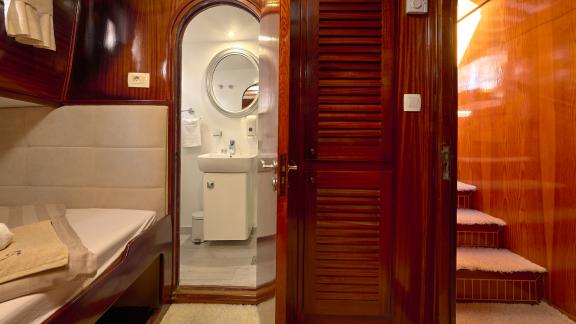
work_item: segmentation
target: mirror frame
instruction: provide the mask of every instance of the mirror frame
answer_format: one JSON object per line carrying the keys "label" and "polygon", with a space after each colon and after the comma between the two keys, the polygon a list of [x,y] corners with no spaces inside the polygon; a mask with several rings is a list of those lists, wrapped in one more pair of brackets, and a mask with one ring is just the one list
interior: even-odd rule
{"label": "mirror frame", "polygon": [[221,62],[226,58],[233,55],[240,55],[248,59],[253,64],[259,74],[259,65],[257,57],[249,51],[239,48],[229,48],[218,53],[212,58],[206,71],[205,80],[208,96],[213,105],[217,108],[218,111],[228,117],[239,118],[247,116],[253,113],[256,109],[259,98],[259,93],[251,104],[247,107],[237,112],[232,112],[223,107],[222,105],[215,96],[213,88],[213,79],[214,73],[220,62]]}

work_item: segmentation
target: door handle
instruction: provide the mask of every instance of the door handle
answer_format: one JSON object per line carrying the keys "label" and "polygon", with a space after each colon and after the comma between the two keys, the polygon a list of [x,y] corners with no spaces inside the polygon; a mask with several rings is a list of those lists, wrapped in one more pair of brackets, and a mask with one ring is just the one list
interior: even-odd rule
{"label": "door handle", "polygon": [[260,160],[262,170],[263,169],[267,169],[276,170],[278,166],[278,162],[276,161],[271,162],[273,163],[267,164],[266,165],[266,161],[262,160]]}

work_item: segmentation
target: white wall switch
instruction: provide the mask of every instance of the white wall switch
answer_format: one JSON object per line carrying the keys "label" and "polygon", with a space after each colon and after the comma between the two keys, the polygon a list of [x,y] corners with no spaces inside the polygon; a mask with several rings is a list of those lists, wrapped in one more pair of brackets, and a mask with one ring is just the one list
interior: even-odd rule
{"label": "white wall switch", "polygon": [[149,73],[137,73],[131,72],[129,73],[128,74],[128,87],[145,88],[149,88],[150,86],[150,77]]}
{"label": "white wall switch", "polygon": [[406,0],[406,13],[409,14],[426,14],[428,11],[428,0]]}
{"label": "white wall switch", "polygon": [[419,94],[404,94],[403,103],[403,108],[405,112],[420,112],[421,110],[421,95]]}

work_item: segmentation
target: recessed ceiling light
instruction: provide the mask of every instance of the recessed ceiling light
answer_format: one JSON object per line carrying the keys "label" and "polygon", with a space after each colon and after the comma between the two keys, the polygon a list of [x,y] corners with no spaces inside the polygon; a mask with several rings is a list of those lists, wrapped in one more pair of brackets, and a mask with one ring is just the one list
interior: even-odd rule
{"label": "recessed ceiling light", "polygon": [[227,35],[229,38],[233,38],[235,36],[235,32],[231,31],[230,30],[227,34]]}

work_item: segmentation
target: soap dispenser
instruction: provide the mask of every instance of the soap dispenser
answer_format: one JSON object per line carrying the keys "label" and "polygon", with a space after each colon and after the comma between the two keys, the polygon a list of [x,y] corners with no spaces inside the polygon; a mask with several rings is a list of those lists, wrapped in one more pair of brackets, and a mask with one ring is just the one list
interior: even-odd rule
{"label": "soap dispenser", "polygon": [[245,117],[246,131],[248,133],[246,133],[248,137],[254,137],[256,136],[257,118],[256,116],[252,115]]}

